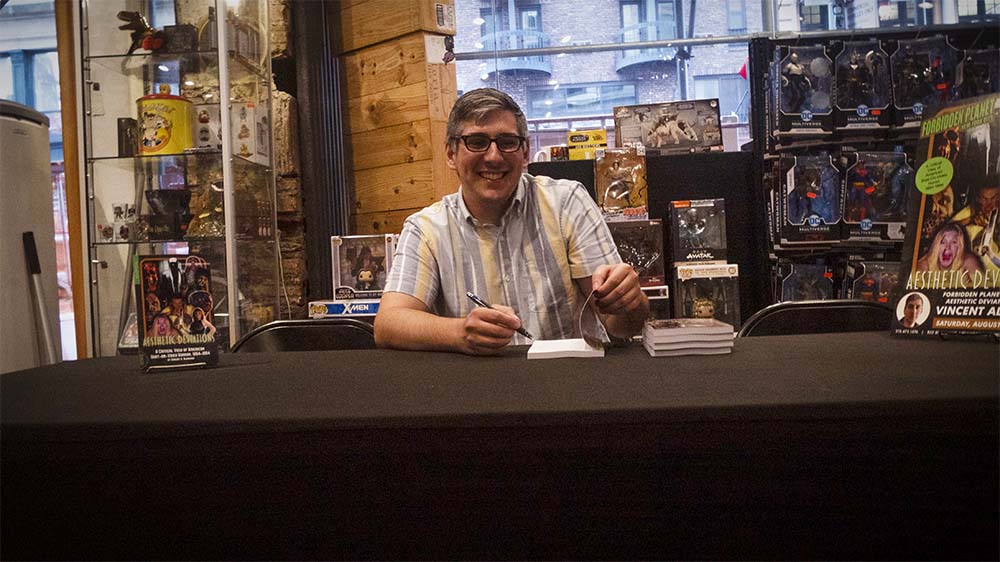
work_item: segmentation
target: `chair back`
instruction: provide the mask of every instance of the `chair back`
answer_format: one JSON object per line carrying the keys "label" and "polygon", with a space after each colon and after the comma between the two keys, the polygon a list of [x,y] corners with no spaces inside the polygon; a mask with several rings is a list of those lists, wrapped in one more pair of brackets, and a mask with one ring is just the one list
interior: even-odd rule
{"label": "chair back", "polygon": [[834,299],[826,300],[792,301],[773,304],[757,312],[744,323],[738,334],[738,337],[864,331],[889,331],[894,311],[892,307],[886,303],[858,300]]}
{"label": "chair back", "polygon": [[373,326],[369,323],[355,318],[321,318],[314,319],[278,320],[259,327],[241,338],[232,348],[232,352],[299,351],[366,349],[376,349]]}

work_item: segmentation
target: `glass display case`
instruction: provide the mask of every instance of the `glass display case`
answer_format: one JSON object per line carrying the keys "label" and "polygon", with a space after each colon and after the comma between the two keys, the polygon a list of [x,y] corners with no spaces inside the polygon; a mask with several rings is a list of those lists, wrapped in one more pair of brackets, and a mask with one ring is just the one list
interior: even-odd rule
{"label": "glass display case", "polygon": [[183,264],[195,260],[210,267],[214,305],[210,313],[221,349],[227,349],[243,334],[274,319],[278,311],[279,273],[271,128],[271,79],[267,0],[81,0],[82,72],[84,81],[87,230],[91,275],[90,299],[93,352],[97,357],[137,351],[136,256],[177,254]]}

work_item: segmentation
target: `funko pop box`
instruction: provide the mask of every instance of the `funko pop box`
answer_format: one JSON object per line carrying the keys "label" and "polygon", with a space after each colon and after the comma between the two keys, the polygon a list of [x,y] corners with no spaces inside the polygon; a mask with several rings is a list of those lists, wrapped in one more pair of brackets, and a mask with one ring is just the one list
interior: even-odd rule
{"label": "funko pop box", "polygon": [[331,236],[331,252],[333,271],[333,284],[335,292],[335,301],[362,299],[377,299],[381,297],[394,250],[397,235],[393,234],[380,235]]}

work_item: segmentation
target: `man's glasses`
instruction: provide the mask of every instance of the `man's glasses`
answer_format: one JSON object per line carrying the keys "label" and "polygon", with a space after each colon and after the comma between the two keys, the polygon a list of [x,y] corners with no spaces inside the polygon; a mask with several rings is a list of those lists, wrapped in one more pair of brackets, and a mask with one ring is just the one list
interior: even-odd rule
{"label": "man's glasses", "polygon": [[472,134],[457,137],[453,137],[453,140],[461,139],[467,149],[471,152],[486,152],[492,143],[495,143],[500,152],[509,153],[517,152],[523,145],[526,139],[523,137],[515,135],[500,135],[496,138],[492,138],[484,134]]}

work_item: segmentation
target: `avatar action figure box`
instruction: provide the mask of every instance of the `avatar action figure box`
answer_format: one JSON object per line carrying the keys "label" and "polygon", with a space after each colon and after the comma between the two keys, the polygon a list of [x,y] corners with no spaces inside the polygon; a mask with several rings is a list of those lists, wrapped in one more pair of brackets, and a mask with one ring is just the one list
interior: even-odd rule
{"label": "avatar action figure box", "polygon": [[726,236],[725,205],[724,198],[713,199],[672,201],[669,208],[671,224],[671,234],[674,262],[679,263],[725,263],[727,244]]}
{"label": "avatar action figure box", "polygon": [[622,260],[632,266],[637,272],[641,287],[656,287],[661,286],[666,282],[665,275],[665,260],[663,254],[663,228],[661,219],[648,219],[650,220],[609,222],[608,226]]}
{"label": "avatar action figure box", "polygon": [[626,148],[602,148],[597,150],[594,164],[595,170],[595,192],[598,205],[602,212],[605,221],[609,221],[648,220],[647,191],[645,165],[645,156],[641,153],[642,147],[628,147]]}
{"label": "avatar action figure box", "polygon": [[136,256],[133,268],[137,299],[137,324],[143,371],[208,367],[218,364],[218,347],[213,313],[215,302],[209,264],[199,256],[191,255]]}
{"label": "avatar action figure box", "polygon": [[615,129],[615,143],[617,147],[644,146],[647,154],[656,155],[678,153],[720,151],[724,150],[720,124],[719,104],[717,99],[705,99],[642,105],[614,107]]}
{"label": "avatar action figure box", "polygon": [[1000,192],[1000,159],[996,156],[1000,141],[1000,93],[952,103],[925,117],[920,125],[915,178],[909,197],[907,233],[903,247],[899,295],[892,333],[899,335],[932,336],[944,333],[977,334],[1000,334]]}
{"label": "avatar action figure box", "polygon": [[382,294],[395,246],[396,234],[380,235],[331,236],[331,254],[333,269],[333,283],[336,301],[359,299],[378,299]]}

